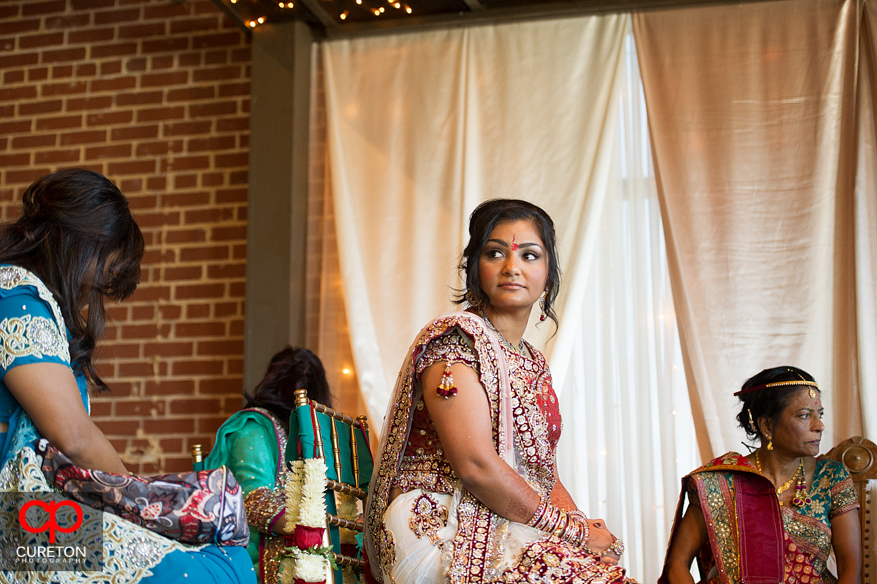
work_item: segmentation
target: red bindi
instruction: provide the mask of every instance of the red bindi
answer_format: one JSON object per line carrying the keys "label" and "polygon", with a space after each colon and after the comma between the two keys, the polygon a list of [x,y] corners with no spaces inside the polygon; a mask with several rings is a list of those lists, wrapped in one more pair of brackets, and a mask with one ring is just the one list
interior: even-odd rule
{"label": "red bindi", "polygon": [[517,250],[519,246],[518,245],[515,241],[516,236],[514,234],[511,245],[512,252]]}

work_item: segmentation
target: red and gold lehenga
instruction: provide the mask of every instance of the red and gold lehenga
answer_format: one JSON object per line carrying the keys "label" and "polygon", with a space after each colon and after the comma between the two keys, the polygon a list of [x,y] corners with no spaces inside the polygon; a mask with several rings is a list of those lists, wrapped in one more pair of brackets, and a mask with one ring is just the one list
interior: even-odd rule
{"label": "red and gold lehenga", "polygon": [[[444,454],[436,430],[423,403],[419,375],[430,365],[441,362],[466,364],[477,372],[489,400],[495,447],[500,456],[541,494],[550,495],[554,485],[555,451],[561,428],[558,405],[545,357],[526,342],[526,356],[505,346],[478,316],[467,312],[445,314],[424,327],[410,349],[394,391],[378,453],[378,467],[372,479],[366,514],[366,546],[374,576],[385,583],[465,584],[472,582],[608,583],[625,581],[625,569],[600,563],[600,558],[536,529],[498,516],[462,487]],[[396,486],[404,493],[388,504],[390,491]]]}
{"label": "red and gold lehenga", "polygon": [[[681,517],[686,498],[703,512],[709,542],[700,552],[697,559],[704,582],[711,584],[740,584],[744,582],[781,582],[785,584],[834,584],[837,580],[827,568],[832,538],[831,522],[834,517],[859,509],[859,503],[849,474],[841,462],[818,458],[806,503],[799,507],[779,505],[773,484],[745,457],[735,452],[729,452],[697,469],[685,477],[671,537],[671,544]],[[668,582],[663,574],[658,583]]]}

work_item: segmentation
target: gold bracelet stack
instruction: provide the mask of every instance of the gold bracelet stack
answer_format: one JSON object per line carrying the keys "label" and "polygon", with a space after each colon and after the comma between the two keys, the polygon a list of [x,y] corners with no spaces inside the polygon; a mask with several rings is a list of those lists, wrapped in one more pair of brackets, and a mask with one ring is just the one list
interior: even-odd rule
{"label": "gold bracelet stack", "polygon": [[536,510],[527,525],[551,534],[562,540],[581,548],[587,553],[594,555],[593,551],[588,548],[587,544],[589,540],[589,529],[585,515],[579,510],[567,512],[550,503],[547,497],[542,496]]}

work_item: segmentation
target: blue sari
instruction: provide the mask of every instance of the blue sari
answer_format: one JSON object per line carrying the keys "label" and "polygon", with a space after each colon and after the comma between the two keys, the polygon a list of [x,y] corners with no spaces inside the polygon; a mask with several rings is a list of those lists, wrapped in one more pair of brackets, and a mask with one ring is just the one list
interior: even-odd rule
{"label": "blue sari", "polygon": [[[49,492],[53,490],[43,475],[33,446],[41,434],[4,383],[5,373],[16,366],[34,363],[58,363],[72,368],[85,410],[91,412],[85,376],[71,367],[69,349],[69,333],[59,306],[46,286],[31,272],[17,266],[1,265],[0,270],[0,424],[8,424],[7,432],[0,434],[0,491]],[[0,572],[0,582],[44,582],[60,577],[66,582],[111,582],[120,584],[184,582],[256,583],[255,574],[245,549],[240,547],[189,546],[163,537],[106,512],[103,516],[102,534],[104,551],[103,566],[91,566],[92,571],[55,573],[51,572]],[[4,498],[0,511],[15,514],[17,509],[2,509],[8,504]]]}

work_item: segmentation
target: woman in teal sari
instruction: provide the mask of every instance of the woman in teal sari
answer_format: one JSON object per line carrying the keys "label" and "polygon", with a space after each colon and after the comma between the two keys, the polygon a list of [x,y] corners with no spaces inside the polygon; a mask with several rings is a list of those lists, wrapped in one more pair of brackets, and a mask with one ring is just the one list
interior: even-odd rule
{"label": "woman in teal sari", "polygon": [[247,406],[230,417],[218,430],[214,447],[205,461],[205,468],[216,468],[226,464],[231,470],[245,492],[245,506],[250,526],[250,542],[247,548],[261,582],[268,584],[279,582],[280,553],[285,547],[282,535],[285,531],[284,457],[289,431],[289,419],[294,407],[294,393],[296,389],[307,389],[309,398],[331,408],[331,397],[323,366],[318,357],[307,349],[287,347],[272,357],[264,377],[254,390],[252,396],[246,396]]}
{"label": "woman in teal sari", "polygon": [[[106,318],[105,297],[119,302],[132,294],[139,280],[145,242],[122,194],[114,184],[96,172],[73,169],[50,174],[36,181],[22,194],[23,216],[0,233],[0,448],[0,492],[51,493],[34,448],[37,439],[44,437],[80,467],[127,475],[127,470],[108,440],[91,420],[89,390],[108,390],[93,366],[93,352]],[[63,572],[64,582],[112,582],[118,584],[182,581],[232,583],[256,580],[243,549],[184,545],[105,512],[96,534],[103,537],[103,565],[86,565],[87,570]],[[0,569],[0,582],[47,582],[60,574],[47,571],[14,571],[5,562]],[[17,516],[16,502],[5,496],[0,502],[0,519]],[[7,535],[10,525],[4,525],[0,532]]]}

